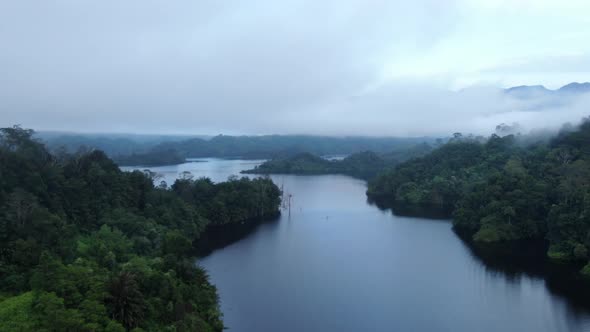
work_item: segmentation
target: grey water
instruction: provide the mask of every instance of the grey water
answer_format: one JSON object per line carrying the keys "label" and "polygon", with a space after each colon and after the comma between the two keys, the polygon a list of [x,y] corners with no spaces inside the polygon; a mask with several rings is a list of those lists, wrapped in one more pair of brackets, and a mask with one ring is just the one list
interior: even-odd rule
{"label": "grey water", "polygon": [[[396,216],[387,210],[381,210],[366,201],[364,181],[345,176],[333,175],[310,176],[276,175],[271,179],[293,197],[291,213],[284,211],[276,222],[262,224],[246,237],[203,258],[199,262],[209,273],[212,281],[218,288],[225,323],[230,331],[243,332],[278,331],[494,331],[590,331],[590,315],[588,311],[575,309],[566,299],[549,290],[546,279],[525,273],[507,274],[496,268],[490,268],[469,249],[452,230],[450,221]],[[205,159],[201,162],[151,168],[171,184],[180,173],[189,170],[195,177],[206,176],[221,182],[231,175],[239,175],[240,170],[252,168],[261,161]]]}

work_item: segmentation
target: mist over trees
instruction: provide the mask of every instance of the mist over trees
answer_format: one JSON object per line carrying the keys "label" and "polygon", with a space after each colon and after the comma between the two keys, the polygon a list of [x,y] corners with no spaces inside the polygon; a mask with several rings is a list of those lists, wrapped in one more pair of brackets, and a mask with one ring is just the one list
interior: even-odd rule
{"label": "mist over trees", "polygon": [[422,143],[434,143],[435,137],[340,137],[293,135],[235,136],[219,135],[209,139],[199,138],[180,139],[176,137],[152,138],[150,140],[138,142],[126,136],[122,138],[108,138],[101,140],[83,135],[79,136],[43,136],[52,151],[64,150],[71,153],[80,150],[89,150],[96,149],[103,150],[120,165],[133,166],[138,165],[149,166],[175,164],[182,163],[188,158],[216,157],[221,158],[263,159],[291,157],[299,153],[311,153],[317,155],[345,155],[365,151],[372,151],[378,153],[385,153],[412,147]]}
{"label": "mist over trees", "polygon": [[[567,126],[556,136],[547,141],[539,141],[533,144],[522,144],[519,137],[513,135],[499,136],[494,134],[485,141],[468,138],[457,135],[446,144],[426,156],[405,162],[371,181],[367,193],[370,198],[385,206],[419,206],[425,210],[438,208],[453,218],[453,223],[456,230],[467,235],[477,242],[494,242],[527,239],[546,239],[550,245],[547,254],[550,259],[577,262],[587,262],[590,242],[590,121],[587,117],[578,128]],[[590,274],[590,264],[583,271]]]}

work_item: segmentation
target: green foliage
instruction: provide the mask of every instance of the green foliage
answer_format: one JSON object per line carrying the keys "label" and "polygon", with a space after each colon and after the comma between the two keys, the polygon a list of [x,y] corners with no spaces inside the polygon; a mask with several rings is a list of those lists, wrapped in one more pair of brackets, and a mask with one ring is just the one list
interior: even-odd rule
{"label": "green foliage", "polygon": [[581,272],[582,275],[587,278],[590,278],[590,263],[589,263],[585,265],[580,272]]}
{"label": "green foliage", "polygon": [[588,250],[586,246],[582,244],[579,243],[575,245],[573,251],[574,258],[577,260],[584,260],[588,259]]}
{"label": "green foliage", "polygon": [[119,323],[115,321],[109,321],[105,328],[105,332],[126,332],[126,329]]}
{"label": "green foliage", "polygon": [[547,256],[551,259],[555,261],[570,261],[571,259],[570,260],[571,255],[569,253],[567,249],[563,249],[559,247],[561,246],[555,245],[553,245],[549,247],[547,254]]}
{"label": "green foliage", "polygon": [[144,317],[144,299],[135,275],[133,273],[125,271],[112,279],[109,284],[109,295],[107,301],[111,310],[111,316],[115,319],[120,322],[128,329],[137,327],[142,321]]}
{"label": "green foliage", "polygon": [[442,209],[451,209],[455,204],[459,196],[462,183],[467,181],[474,183],[479,180],[476,167],[480,164],[485,154],[485,148],[480,142],[474,139],[454,140],[446,144],[421,158],[413,159],[398,165],[393,169],[382,174],[370,182],[367,193],[370,198],[388,205],[397,203],[430,207],[434,207]]}
{"label": "green foliage", "polygon": [[278,214],[281,193],[278,187],[268,178],[258,178],[254,179],[233,177],[224,182],[214,185],[209,179],[203,178],[195,180],[190,179],[178,180],[172,185],[172,191],[182,198],[185,202],[199,207],[198,211],[215,225],[237,223]]}
{"label": "green foliage", "polygon": [[411,146],[401,150],[382,155],[368,151],[354,153],[341,160],[330,160],[319,157],[310,153],[302,153],[287,157],[277,158],[267,161],[253,169],[245,171],[242,173],[263,174],[345,174],[364,179],[370,179],[379,173],[392,167],[399,162],[409,158],[425,154],[431,150],[430,146],[425,144],[415,146]]}
{"label": "green foliage", "polygon": [[454,226],[458,231],[471,235],[474,241],[493,242],[523,239],[547,239],[550,244],[547,254],[550,259],[562,261],[587,261],[590,242],[590,119],[584,119],[578,129],[565,127],[553,140],[533,142],[528,137],[500,136],[493,135],[486,141],[464,138],[458,134],[448,143],[424,157],[408,161],[370,182],[367,193],[372,199],[384,201],[389,205],[402,204],[415,204],[427,207],[444,206],[454,218]]}
{"label": "green foliage", "polygon": [[512,240],[516,238],[514,227],[510,225],[501,225],[491,224],[489,225],[484,225],[473,235],[473,239],[478,242],[489,242],[487,243],[502,241]]}
{"label": "green foliage", "polygon": [[196,265],[194,256],[201,235],[210,224],[232,224],[253,220],[277,213],[280,200],[280,190],[268,179],[233,179],[226,183],[214,184],[206,179],[177,181],[172,190],[154,187],[152,174],[141,172],[122,172],[116,164],[100,151],[54,156],[47,152],[44,146],[32,138],[32,131],[15,127],[0,129],[0,292],[8,296],[0,302],[0,331],[139,331],[186,330],[219,331],[223,329],[216,290],[203,270]]}
{"label": "green foliage", "polygon": [[32,312],[33,318],[37,324],[36,331],[82,331],[87,330],[88,327],[79,311],[75,309],[66,308],[63,298],[58,297],[55,293],[40,292],[35,295],[32,305]]}
{"label": "green foliage", "polygon": [[34,296],[32,292],[26,292],[14,297],[10,297],[1,302],[0,303],[0,330],[8,332],[34,331],[34,323],[31,316],[31,310],[33,298]]}

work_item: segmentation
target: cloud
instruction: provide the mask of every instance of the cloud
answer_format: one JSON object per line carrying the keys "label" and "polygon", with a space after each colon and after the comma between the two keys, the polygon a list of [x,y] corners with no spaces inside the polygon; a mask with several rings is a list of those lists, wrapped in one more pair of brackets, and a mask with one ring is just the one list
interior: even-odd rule
{"label": "cloud", "polygon": [[[473,50],[492,48],[494,44],[469,46],[472,39],[466,13],[489,14],[489,5],[456,1],[423,0],[415,2],[366,0],[322,1],[236,1],[143,0],[86,2],[69,0],[39,1],[22,0],[0,2],[0,121],[3,126],[19,123],[32,128],[80,131],[116,131],[182,133],[310,133],[317,134],[414,135],[454,131],[485,126],[477,121],[490,115],[507,113],[505,102],[487,94],[473,96],[448,92],[448,86],[465,75],[475,73],[491,61]],[[495,12],[508,5],[500,3],[493,6]],[[485,31],[489,26],[481,25],[475,31]]]}
{"label": "cloud", "polygon": [[[459,132],[486,136],[494,132],[494,128],[501,123],[519,123],[525,133],[535,129],[559,129],[564,122],[577,123],[584,117],[590,115],[590,94],[584,94],[552,98],[545,96],[528,99],[517,99],[506,94],[504,90],[489,86],[472,87],[456,92],[434,86],[420,81],[387,84],[359,96],[339,99],[327,104],[320,105],[300,113],[292,113],[280,129],[285,132],[297,133],[294,129],[306,124],[308,132],[335,135],[409,136],[448,135],[454,132]],[[269,124],[275,122],[276,119],[270,119]]]}
{"label": "cloud", "polygon": [[[0,60],[3,73],[0,82],[4,121],[17,121],[33,126],[51,126],[66,129],[104,129],[119,126],[131,129],[138,125],[146,130],[196,130],[210,128],[254,131],[258,128],[237,128],[235,123],[255,117],[260,117],[311,104],[340,95],[350,95],[379,77],[382,62],[398,45],[410,43],[417,47],[427,48],[441,33],[438,14],[446,9],[432,1],[418,5],[380,1],[347,1],[331,4],[312,1],[265,1],[246,4],[240,1],[172,1],[103,1],[91,4],[83,2],[62,0],[42,3],[25,1],[2,3],[0,10],[0,39],[5,43]],[[428,27],[421,26],[419,22],[430,22]]]}

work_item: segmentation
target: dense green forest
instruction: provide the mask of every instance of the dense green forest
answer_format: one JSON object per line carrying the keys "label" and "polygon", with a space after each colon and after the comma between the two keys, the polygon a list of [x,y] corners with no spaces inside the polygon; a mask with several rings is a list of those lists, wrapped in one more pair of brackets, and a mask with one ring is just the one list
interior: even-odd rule
{"label": "dense green forest", "polygon": [[206,179],[192,179],[188,173],[167,189],[164,183],[154,187],[155,174],[148,172],[124,172],[101,151],[73,154],[52,154],[40,143],[32,138],[33,131],[14,127],[0,129],[0,331],[221,331],[223,326],[216,289],[208,280],[206,272],[195,264],[195,255],[201,236],[213,225],[239,225],[277,214],[280,201],[280,190],[268,179],[233,178],[217,185]]}
{"label": "dense green forest", "polygon": [[298,174],[302,175],[321,174],[344,174],[363,179],[369,179],[403,161],[423,155],[431,151],[432,147],[425,143],[410,146],[383,154],[379,154],[369,151],[354,153],[340,160],[329,160],[310,153],[302,153],[292,156],[276,158],[265,162],[253,169],[245,171],[242,173],[259,174]]}
{"label": "dense green forest", "polygon": [[151,166],[182,163],[186,158],[216,157],[225,158],[261,159],[283,158],[306,152],[318,155],[345,155],[365,151],[373,151],[377,153],[387,153],[392,151],[410,148],[421,143],[434,143],[434,139],[426,137],[416,138],[333,137],[294,135],[236,136],[219,135],[209,139],[195,137],[181,140],[177,137],[162,137],[158,143],[158,137],[153,137],[149,140],[136,141],[126,137],[121,137],[97,139],[92,137],[67,135],[57,136],[46,136],[42,136],[52,151],[57,151],[63,146],[69,152],[75,152],[80,148],[105,150],[108,156],[115,160],[119,165],[138,165]]}
{"label": "dense green forest", "polygon": [[[493,135],[485,142],[456,134],[452,140],[440,148],[421,158],[417,158],[398,165],[392,170],[381,175],[370,182],[367,193],[370,198],[385,206],[416,206],[446,210],[448,216],[452,216],[455,229],[479,243],[526,239],[546,239],[550,244],[547,254],[549,258],[560,261],[587,262],[590,245],[590,119],[585,119],[577,129],[567,125],[551,140],[532,142],[525,137],[509,135],[502,137]],[[582,270],[590,276],[590,264]]]}

